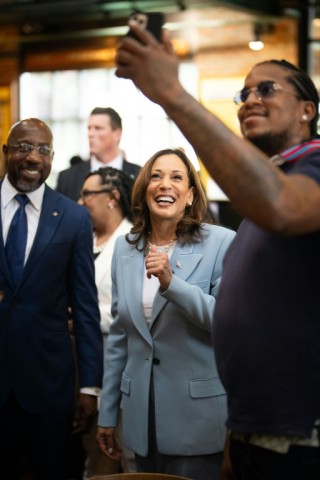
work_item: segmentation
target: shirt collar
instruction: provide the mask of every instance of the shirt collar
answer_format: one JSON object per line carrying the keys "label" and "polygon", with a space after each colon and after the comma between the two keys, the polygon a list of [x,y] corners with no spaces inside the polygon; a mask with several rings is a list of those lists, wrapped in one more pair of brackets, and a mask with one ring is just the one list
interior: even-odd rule
{"label": "shirt collar", "polygon": [[123,166],[123,157],[121,153],[121,151],[114,159],[107,163],[103,163],[101,162],[94,156],[91,157],[91,171],[95,171],[99,169],[99,168],[110,167],[116,168],[122,170]]}
{"label": "shirt collar", "polygon": [[268,160],[275,165],[280,166],[286,163],[290,163],[295,162],[299,160],[309,153],[320,149],[320,141],[317,137],[316,139],[307,140],[297,145],[295,145],[287,149],[278,155],[275,155]]}
{"label": "shirt collar", "polygon": [[[15,189],[8,180],[8,176],[6,175],[2,183],[1,194],[1,201],[4,207],[5,207],[10,203],[17,193],[22,193]],[[40,211],[42,204],[44,193],[45,188],[45,184],[42,184],[39,188],[34,191],[26,193],[31,203],[35,209]]]}

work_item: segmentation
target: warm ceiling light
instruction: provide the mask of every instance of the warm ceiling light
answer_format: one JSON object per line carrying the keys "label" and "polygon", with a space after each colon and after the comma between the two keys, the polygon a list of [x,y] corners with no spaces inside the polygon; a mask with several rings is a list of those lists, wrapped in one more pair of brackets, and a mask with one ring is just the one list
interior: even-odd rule
{"label": "warm ceiling light", "polygon": [[264,29],[264,25],[263,25],[259,23],[255,23],[253,29],[253,33],[254,37],[248,44],[250,49],[256,51],[262,50],[264,48],[264,44],[261,38],[262,34],[265,30]]}
{"label": "warm ceiling light", "polygon": [[264,47],[264,43],[258,38],[256,38],[256,39],[249,42],[249,44],[248,44],[251,50],[258,51],[262,50]]}

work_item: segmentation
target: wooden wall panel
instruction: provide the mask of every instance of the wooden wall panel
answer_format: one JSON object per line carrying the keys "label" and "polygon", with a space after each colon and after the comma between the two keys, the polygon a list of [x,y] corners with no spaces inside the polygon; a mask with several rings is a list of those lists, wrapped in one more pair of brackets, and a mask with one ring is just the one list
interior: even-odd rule
{"label": "wooden wall panel", "polygon": [[10,87],[0,87],[0,139],[1,145],[0,168],[0,178],[2,178],[4,174],[4,163],[2,153],[2,144],[6,142],[6,138],[11,125],[10,104]]}

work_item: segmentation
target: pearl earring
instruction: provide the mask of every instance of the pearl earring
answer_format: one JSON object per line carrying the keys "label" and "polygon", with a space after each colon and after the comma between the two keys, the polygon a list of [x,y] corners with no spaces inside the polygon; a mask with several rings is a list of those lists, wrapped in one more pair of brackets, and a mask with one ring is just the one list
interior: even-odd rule
{"label": "pearl earring", "polygon": [[192,207],[192,202],[187,202],[186,206],[190,207],[191,205]]}
{"label": "pearl earring", "polygon": [[306,114],[303,114],[302,116],[302,120],[303,122],[307,122],[308,120],[308,118]]}
{"label": "pearl earring", "polygon": [[108,203],[108,207],[110,210],[114,209],[114,205],[110,202]]}

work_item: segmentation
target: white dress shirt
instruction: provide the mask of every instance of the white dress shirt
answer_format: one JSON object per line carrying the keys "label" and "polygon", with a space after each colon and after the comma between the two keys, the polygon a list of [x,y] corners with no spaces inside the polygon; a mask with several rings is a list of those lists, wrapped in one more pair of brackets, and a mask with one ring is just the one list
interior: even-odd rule
{"label": "white dress shirt", "polygon": [[[28,230],[25,257],[25,263],[28,257],[37,231],[42,205],[45,186],[43,183],[39,188],[32,192],[25,193],[30,200],[25,209],[27,217]],[[16,211],[19,207],[19,202],[14,198],[16,194],[21,193],[14,188],[9,181],[6,175],[2,183],[1,194],[1,213],[3,240],[5,245],[9,228],[13,217]]]}
{"label": "white dress shirt", "polygon": [[121,153],[119,153],[114,159],[107,163],[104,163],[98,160],[95,156],[91,157],[90,162],[91,168],[91,172],[98,170],[100,168],[110,167],[115,168],[119,170],[123,170],[123,157]]}

